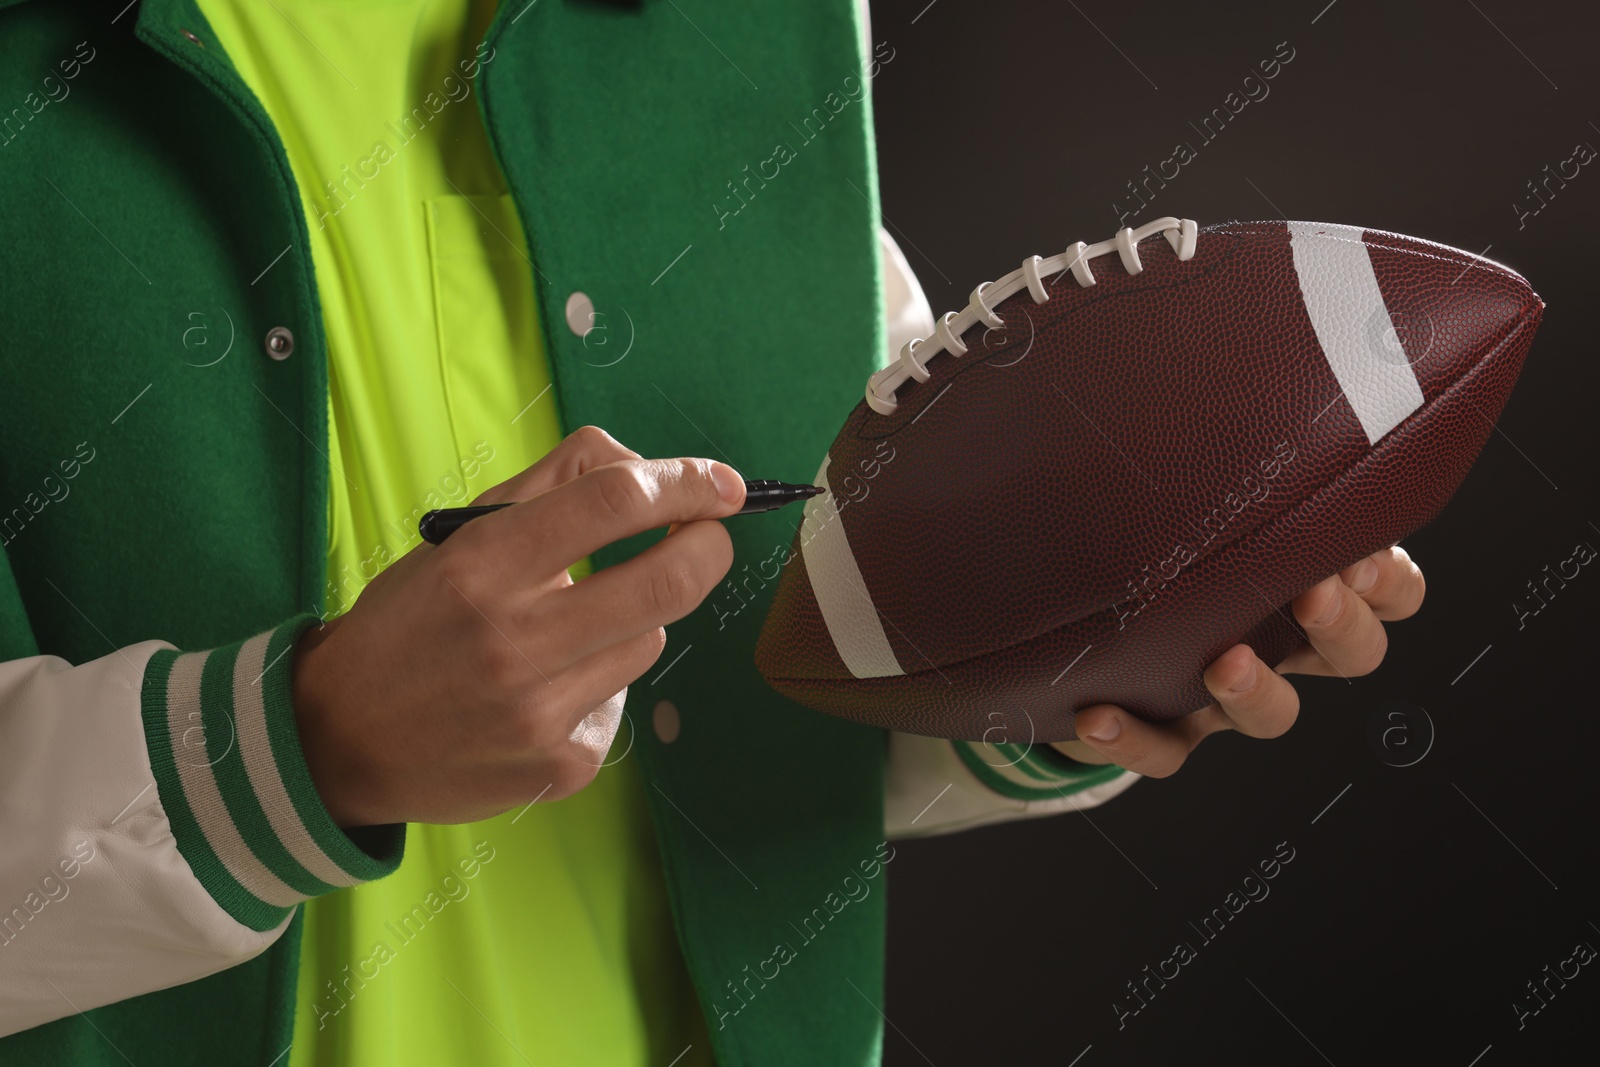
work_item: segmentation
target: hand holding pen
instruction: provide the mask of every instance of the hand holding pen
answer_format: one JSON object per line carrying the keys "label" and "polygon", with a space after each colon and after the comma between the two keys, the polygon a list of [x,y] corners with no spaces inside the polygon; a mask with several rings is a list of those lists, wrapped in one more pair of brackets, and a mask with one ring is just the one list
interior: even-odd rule
{"label": "hand holding pen", "polygon": [[[731,466],[702,458],[644,458],[590,426],[572,434],[537,463],[482,493],[477,505],[518,504],[447,543],[410,551],[378,573],[348,610],[304,631],[290,660],[296,724],[309,771],[327,809],[339,825],[348,828],[409,822],[461,823],[572,795],[595,777],[621,724],[625,690],[661,662],[668,639],[663,627],[693,612],[728,573],[734,550],[724,518],[816,494],[815,487],[788,488],[746,483]],[[644,531],[677,528],[635,555],[574,583],[567,568],[605,546]]]}

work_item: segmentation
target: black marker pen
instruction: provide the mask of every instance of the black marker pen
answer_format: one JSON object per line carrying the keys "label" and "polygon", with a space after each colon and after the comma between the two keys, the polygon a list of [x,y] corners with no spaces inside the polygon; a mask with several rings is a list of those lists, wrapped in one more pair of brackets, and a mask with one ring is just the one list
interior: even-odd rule
{"label": "black marker pen", "polygon": [[[826,491],[823,487],[789,483],[772,480],[745,480],[746,494],[745,504],[734,514],[741,515],[766,512],[794,502],[816,496]],[[437,545],[466,523],[480,516],[511,506],[510,503],[495,504],[433,510],[423,515],[419,522],[419,532],[425,541]]]}

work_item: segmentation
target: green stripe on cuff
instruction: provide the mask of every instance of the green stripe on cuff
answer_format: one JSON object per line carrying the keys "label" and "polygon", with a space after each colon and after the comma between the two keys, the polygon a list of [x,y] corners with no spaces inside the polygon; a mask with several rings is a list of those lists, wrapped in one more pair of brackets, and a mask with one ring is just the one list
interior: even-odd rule
{"label": "green stripe on cuff", "polygon": [[243,751],[246,740],[241,731],[235,700],[235,678],[245,658],[239,652],[261,641],[257,638],[208,656],[203,676],[201,702],[205,723],[206,756],[227,814],[252,853],[295,894],[304,898],[329,892],[335,887],[315,877],[295,859],[271,826],[246,772]]}
{"label": "green stripe on cuff", "polygon": [[978,749],[997,750],[1000,746],[982,746],[957,739],[951,743],[961,760],[984,785],[1000,795],[1016,800],[1031,801],[1059,799],[1114,779],[1125,772],[1123,768],[1113,765],[1093,766],[1080,763],[1046,745],[1031,746],[1018,758],[1009,752],[1006,758],[1016,762],[1001,762],[986,758]]}
{"label": "green stripe on cuff", "polygon": [[[985,759],[985,762],[993,766],[997,764],[1014,769],[1032,779],[1045,784],[1053,784],[1061,780],[1061,775],[1053,773],[1048,769],[1037,766],[1031,755],[1037,746],[1011,743],[996,746],[998,759]],[[983,753],[977,751],[977,746],[973,746],[975,753],[982,757]]]}
{"label": "green stripe on cuff", "polygon": [[[292,909],[269,904],[239,883],[218,856],[190,805],[179,774],[178,760],[185,751],[191,760],[196,749],[203,751],[203,731],[197,699],[193,706],[169,706],[169,681],[181,654],[164,649],[153,654],[146,667],[141,696],[143,726],[156,786],[180,853],[212,898],[234,919],[252,930],[265,931],[278,926]],[[180,741],[175,747],[172,737],[175,722]]]}
{"label": "green stripe on cuff", "polygon": [[[365,847],[359,846],[330,818],[317,793],[301,750],[292,707],[292,653],[285,653],[311,625],[321,623],[316,615],[304,615],[276,629],[266,651],[267,668],[260,682],[268,711],[267,727],[273,758],[303,828],[318,848],[348,874],[363,882],[383,877],[397,868],[404,854],[405,824],[366,828],[361,831]],[[271,709],[282,709],[282,714],[274,714]]]}
{"label": "green stripe on cuff", "polygon": [[397,867],[404,851],[404,825],[360,830],[372,851],[361,849],[329,818],[313,785],[298,743],[292,701],[292,650],[300,634],[319,619],[304,614],[265,634],[206,653],[156,652],[147,665],[141,696],[144,730],[158,790],[182,856],[217,903],[239,922],[257,931],[275,928],[301,900],[387,874]]}
{"label": "green stripe on cuff", "polygon": [[1097,784],[1115,777],[1124,769],[1115,765],[1082,763],[1064,754],[1049,744],[1041,744],[1031,749],[1026,761],[1056,784],[1060,784],[1064,778],[1075,782],[1086,777],[1095,779],[1089,784]]}

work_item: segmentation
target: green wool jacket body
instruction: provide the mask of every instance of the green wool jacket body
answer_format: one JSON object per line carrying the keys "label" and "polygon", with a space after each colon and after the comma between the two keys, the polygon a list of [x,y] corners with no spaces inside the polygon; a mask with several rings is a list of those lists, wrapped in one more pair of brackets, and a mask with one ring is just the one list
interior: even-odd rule
{"label": "green wool jacket body", "polygon": [[[4,280],[0,295],[0,508],[28,505],[25,528],[8,527],[0,584],[0,661],[51,653],[75,664],[150,638],[190,651],[219,647],[322,609],[327,538],[327,360],[304,216],[282,144],[191,0],[94,3],[0,0],[0,119],[46,95],[43,79],[77,56],[70,93],[6,126],[0,156]],[[534,253],[538,307],[564,425],[600,424],[644,455],[712,454],[750,472],[808,475],[879,360],[883,331],[870,96],[857,95],[820,130],[796,126],[863,69],[853,0],[725,5],[699,29],[671,4],[547,0],[503,5],[489,33],[479,106]],[[861,864],[883,857],[884,733],[801,709],[765,687],[751,662],[770,587],[749,569],[793,540],[792,518],[776,512],[729,524],[737,555],[729,585],[671,633],[673,647],[693,647],[658,683],[636,683],[627,700],[635,724],[666,698],[695,724],[667,749],[647,729],[635,732],[680,937],[722,1064],[876,1063],[880,1040],[885,893],[874,893],[844,910],[733,1019],[709,1008],[773,951],[774,930],[809,913]],[[194,982],[61,1019],[0,1041],[0,1063],[270,1065],[290,1043],[299,919],[255,960]],[[607,319],[606,350],[565,328],[564,301],[581,289]],[[183,341],[197,321],[235,338],[230,358],[203,368]],[[65,498],[40,501],[40,483],[84,443],[93,451]],[[746,183],[780,142],[794,149],[774,180]],[[278,326],[294,334],[289,358],[268,358],[263,341]],[[607,566],[644,548],[647,537],[601,550],[595,562]]]}

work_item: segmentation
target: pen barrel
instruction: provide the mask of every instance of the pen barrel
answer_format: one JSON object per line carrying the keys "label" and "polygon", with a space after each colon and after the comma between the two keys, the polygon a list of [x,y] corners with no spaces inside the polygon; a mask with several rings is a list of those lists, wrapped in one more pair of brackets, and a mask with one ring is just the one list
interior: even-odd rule
{"label": "pen barrel", "polygon": [[[789,483],[772,480],[746,480],[746,502],[736,514],[751,514],[769,511],[820,494],[825,490],[815,486]],[[419,533],[426,542],[436,545],[440,544],[462,526],[474,519],[509,506],[509,503],[432,510],[423,515],[418,524]]]}

